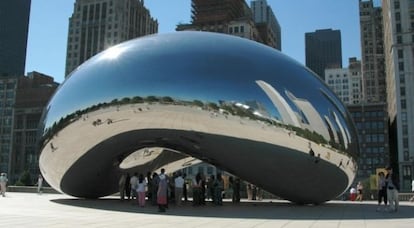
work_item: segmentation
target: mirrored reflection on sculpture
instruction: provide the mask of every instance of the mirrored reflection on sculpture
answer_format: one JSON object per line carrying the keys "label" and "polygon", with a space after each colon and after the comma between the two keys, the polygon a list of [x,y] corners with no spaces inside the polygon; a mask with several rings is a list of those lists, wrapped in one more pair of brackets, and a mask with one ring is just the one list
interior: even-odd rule
{"label": "mirrored reflection on sculpture", "polygon": [[54,188],[73,196],[91,198],[106,196],[117,192],[119,176],[124,171],[146,173],[168,165],[170,172],[193,164],[201,160],[212,164],[285,199],[300,203],[320,203],[335,198],[348,188],[356,174],[357,140],[352,121],[344,106],[328,87],[309,70],[288,57],[271,48],[249,40],[221,34],[202,32],[176,32],[176,33],[148,36],[117,45],[95,56],[76,69],[60,87],[48,105],[43,118],[40,164],[42,174]]}

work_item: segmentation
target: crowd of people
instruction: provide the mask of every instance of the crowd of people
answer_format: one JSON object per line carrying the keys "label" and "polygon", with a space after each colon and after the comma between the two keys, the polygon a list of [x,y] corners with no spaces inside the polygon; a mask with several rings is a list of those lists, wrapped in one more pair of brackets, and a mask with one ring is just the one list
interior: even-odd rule
{"label": "crowd of people", "polygon": [[[399,199],[398,195],[399,193],[399,189],[398,178],[393,174],[393,170],[391,167],[387,167],[384,174],[382,171],[378,173],[377,182],[377,190],[378,188],[377,194],[378,206],[376,210],[378,211],[397,212],[399,208]],[[350,199],[353,201],[363,201],[365,192],[364,187],[361,181],[358,181],[356,189],[353,186],[350,190]],[[414,191],[414,184],[413,186],[413,193]],[[414,196],[412,199],[414,200]]]}
{"label": "crowd of people", "polygon": [[206,204],[206,202],[210,202],[217,206],[222,205],[223,197],[231,198],[234,203],[240,202],[240,186],[241,182],[239,178],[228,177],[228,187],[224,189],[224,181],[220,173],[211,176],[207,178],[199,172],[192,180],[186,180],[186,176],[180,172],[177,172],[170,176],[165,175],[165,169],[161,169],[160,175],[155,172],[151,174],[150,171],[144,178],[143,174],[134,173],[131,177],[128,172],[121,176],[119,182],[120,200],[137,200],[137,204],[142,207],[144,207],[147,199],[153,205],[158,205],[159,212],[165,212],[170,202],[174,202],[178,206],[182,205],[182,201],[188,201],[188,196],[191,190],[193,206],[201,206]]}

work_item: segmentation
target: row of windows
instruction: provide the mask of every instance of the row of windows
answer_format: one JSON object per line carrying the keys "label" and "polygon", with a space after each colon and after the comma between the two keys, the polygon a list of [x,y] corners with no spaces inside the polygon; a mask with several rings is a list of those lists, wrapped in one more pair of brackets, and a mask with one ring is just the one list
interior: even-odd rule
{"label": "row of windows", "polygon": [[385,138],[384,134],[366,134],[365,137],[364,137],[360,135],[359,134],[359,138],[360,142],[373,143],[381,143],[385,142]]}
{"label": "row of windows", "polygon": [[384,158],[382,157],[376,157],[374,158],[370,158],[360,159],[359,161],[359,165],[361,166],[366,165],[370,166],[368,165],[373,165],[384,164]]}
{"label": "row of windows", "polygon": [[12,82],[6,83],[1,83],[0,81],[0,92],[5,89],[8,90],[15,89],[16,83]]}
{"label": "row of windows", "polygon": [[350,114],[354,117],[359,118],[363,116],[366,117],[383,117],[385,116],[385,112],[381,111],[366,111],[364,112],[353,112]]}
{"label": "row of windows", "polygon": [[229,34],[238,33],[244,33],[244,29],[245,30],[243,25],[239,26],[235,26],[229,27]]}
{"label": "row of windows", "polygon": [[385,125],[384,122],[378,121],[372,121],[368,122],[355,122],[357,129],[361,130],[374,129],[384,129]]}
{"label": "row of windows", "polygon": [[367,154],[384,154],[385,150],[384,147],[365,147],[364,149],[363,147],[361,153],[364,154],[364,158]]}

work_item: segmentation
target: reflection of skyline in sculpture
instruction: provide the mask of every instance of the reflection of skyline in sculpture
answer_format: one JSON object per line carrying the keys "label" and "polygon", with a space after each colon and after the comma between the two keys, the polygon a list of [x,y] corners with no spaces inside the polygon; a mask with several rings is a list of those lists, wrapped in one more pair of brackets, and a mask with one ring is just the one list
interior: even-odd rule
{"label": "reflection of skyline in sculpture", "polygon": [[324,118],[327,124],[329,133],[330,133],[330,141],[337,144],[339,143],[339,141],[337,133],[335,129],[336,129],[330,120],[328,116],[325,115]]}
{"label": "reflection of skyline in sculpture", "polygon": [[271,100],[278,111],[280,115],[281,119],[282,122],[287,125],[291,125],[296,127],[300,127],[300,123],[295,113],[287,102],[280,94],[276,89],[266,82],[261,80],[257,80],[256,82],[263,90]]}
{"label": "reflection of skyline in sculpture", "polygon": [[[353,150],[356,141],[356,134],[345,108],[330,90],[314,74],[298,63],[271,48],[248,40],[216,33],[198,32],[179,32],[145,37],[120,44],[116,48],[97,55],[75,70],[52,97],[43,116],[41,151],[39,162],[41,171],[50,185],[67,194],[79,197],[94,198],[114,194],[117,190],[118,179],[123,172],[153,172],[163,167],[170,167],[169,173],[198,159],[206,162],[258,186],[282,198],[301,203],[320,203],[335,198],[348,188],[355,176],[355,163],[358,152]],[[338,133],[340,143],[327,145],[327,131],[332,139]],[[326,119],[326,124],[320,124],[316,118],[317,113]],[[342,145],[342,136],[346,137],[347,131],[350,136],[346,140],[347,147]],[[262,176],[270,173],[276,181],[270,181]],[[309,157],[309,144],[315,152],[315,157]],[[349,165],[337,166],[342,161],[350,161]],[[151,153],[143,148],[160,148]],[[292,93],[290,99],[285,91]],[[301,188],[296,187],[299,181]],[[302,123],[308,123],[306,128]],[[323,126],[327,129],[317,128]]]}
{"label": "reflection of skyline in sculpture", "polygon": [[340,121],[337,114],[335,113],[337,112],[332,111],[332,115],[334,116],[335,122],[336,122],[338,126],[342,137],[341,137],[343,141],[343,144],[346,150],[348,148],[349,138],[349,137],[344,128],[344,127]]}
{"label": "reflection of skyline in sculpture", "polygon": [[302,122],[302,126],[310,130],[311,131],[317,132],[323,136],[326,140],[330,139],[329,133],[323,121],[321,116],[317,110],[315,108],[308,100],[300,98],[295,97],[295,95],[291,92],[287,90],[285,90],[285,92],[290,99],[296,106],[306,118],[307,122]]}

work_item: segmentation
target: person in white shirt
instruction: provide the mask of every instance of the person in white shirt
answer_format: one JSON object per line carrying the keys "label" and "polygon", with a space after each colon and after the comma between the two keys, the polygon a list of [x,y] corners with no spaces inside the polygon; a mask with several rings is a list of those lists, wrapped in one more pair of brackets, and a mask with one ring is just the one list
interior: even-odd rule
{"label": "person in white shirt", "polygon": [[132,199],[137,198],[137,188],[138,178],[137,173],[133,173],[135,174],[132,176],[130,180],[131,192],[131,197]]}
{"label": "person in white shirt", "polygon": [[177,177],[175,179],[175,196],[176,204],[177,206],[181,205],[182,198],[183,194],[183,188],[185,180],[183,178],[181,174],[181,172],[180,171],[177,175]]}
{"label": "person in white shirt", "polygon": [[145,205],[146,189],[147,183],[143,175],[144,174],[140,174],[138,178],[136,190],[137,194],[138,202],[139,206],[144,207]]}
{"label": "person in white shirt", "polygon": [[41,194],[43,189],[43,178],[41,174],[38,175],[37,188],[38,194]]}
{"label": "person in white shirt", "polygon": [[[412,180],[412,185],[411,183],[412,187],[412,192],[414,193],[414,180]],[[414,195],[410,198],[410,200],[408,201],[413,202],[414,200]]]}

